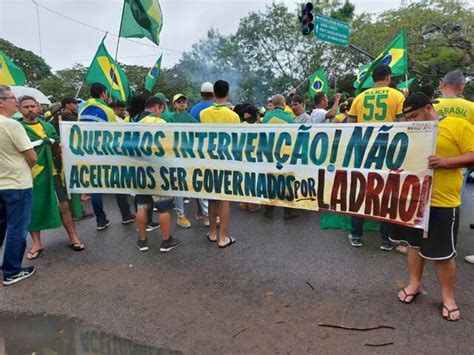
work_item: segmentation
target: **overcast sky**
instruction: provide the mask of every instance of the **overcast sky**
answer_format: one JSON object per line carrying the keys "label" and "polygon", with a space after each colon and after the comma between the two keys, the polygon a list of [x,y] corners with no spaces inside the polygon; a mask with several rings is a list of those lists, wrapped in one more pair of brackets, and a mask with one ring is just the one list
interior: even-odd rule
{"label": "overcast sky", "polygon": [[[123,0],[35,0],[39,5],[39,24],[38,19],[37,7],[32,0],[0,0],[0,36],[18,46],[43,56],[48,64],[55,70],[69,67],[78,62],[88,67],[104,34],[101,30],[110,32],[105,44],[114,57],[118,39],[110,34],[118,34]],[[214,27],[224,34],[229,34],[236,31],[240,19],[252,11],[263,10],[272,0],[160,0],[164,21],[159,48],[146,39],[120,39],[118,59],[123,63],[141,65],[148,67],[152,66],[160,54],[163,53],[163,67],[170,67],[178,61],[182,53],[191,49],[192,44],[205,37],[208,29]],[[356,6],[356,12],[378,12],[400,6],[400,0],[353,0]],[[295,0],[284,0],[288,6],[295,9]],[[73,20],[98,28],[89,28]],[[43,7],[50,9],[58,13],[51,12]]]}

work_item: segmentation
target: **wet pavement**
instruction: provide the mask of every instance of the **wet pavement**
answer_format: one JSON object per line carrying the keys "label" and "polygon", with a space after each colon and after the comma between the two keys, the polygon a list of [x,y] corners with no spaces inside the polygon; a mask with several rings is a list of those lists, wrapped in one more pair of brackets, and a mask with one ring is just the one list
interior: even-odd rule
{"label": "wet pavement", "polygon": [[[299,219],[283,221],[283,210],[276,208],[273,220],[263,218],[263,211],[250,213],[233,204],[230,232],[238,241],[230,247],[222,250],[206,239],[207,228],[194,221],[190,230],[173,226],[173,235],[182,241],[182,246],[166,254],[159,253],[159,230],[149,233],[150,252],[140,253],[136,247],[136,230],[134,225],[121,226],[118,209],[113,198],[105,198],[106,209],[113,226],[103,232],[96,232],[94,220],[78,222],[78,230],[87,248],[79,253],[68,249],[64,229],[44,232],[44,251],[39,259],[24,264],[38,266],[34,277],[11,287],[0,287],[0,311],[43,313],[73,317],[114,337],[121,337],[159,349],[169,349],[190,353],[220,354],[229,353],[261,354],[285,353],[377,353],[474,354],[474,266],[462,260],[465,255],[474,253],[474,232],[469,229],[469,223],[474,223],[474,186],[469,184],[462,210],[458,247],[458,267],[457,300],[462,312],[462,320],[453,324],[443,320],[439,311],[440,291],[432,263],[427,263],[424,281],[425,292],[410,306],[396,301],[397,290],[406,280],[406,259],[398,253],[379,251],[380,236],[376,233],[367,233],[363,238],[364,248],[354,248],[349,245],[346,232],[337,230],[319,230],[319,214],[305,211]],[[321,327],[321,323],[365,328],[383,325],[394,328],[359,331]],[[30,322],[22,332],[34,334],[48,325]],[[193,200],[186,208],[188,217],[194,216],[195,204]],[[8,321],[16,335],[17,321]],[[57,333],[57,328],[66,329],[56,325],[50,332]],[[16,342],[21,347],[30,341]]]}
{"label": "wet pavement", "polygon": [[155,348],[106,333],[81,321],[60,316],[24,314],[17,314],[6,312],[0,312],[0,354],[13,355],[28,355],[32,354],[41,355],[69,354],[74,355],[86,354],[109,355],[115,354],[120,355],[136,354],[151,355],[172,355],[181,353],[165,349]]}

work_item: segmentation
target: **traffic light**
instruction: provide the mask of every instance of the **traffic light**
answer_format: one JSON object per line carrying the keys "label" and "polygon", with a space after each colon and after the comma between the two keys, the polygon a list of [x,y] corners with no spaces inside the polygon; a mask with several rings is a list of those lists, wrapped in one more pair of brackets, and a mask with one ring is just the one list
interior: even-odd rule
{"label": "traffic light", "polygon": [[302,34],[306,36],[312,33],[314,29],[313,18],[312,9],[313,11],[313,4],[310,2],[307,3],[302,5],[301,15],[299,17],[302,26],[301,28]]}

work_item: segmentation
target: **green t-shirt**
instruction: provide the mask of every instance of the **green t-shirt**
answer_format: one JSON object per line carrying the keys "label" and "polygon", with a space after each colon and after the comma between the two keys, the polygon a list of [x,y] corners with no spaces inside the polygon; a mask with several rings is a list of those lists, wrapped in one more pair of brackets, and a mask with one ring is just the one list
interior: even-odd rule
{"label": "green t-shirt", "polygon": [[170,123],[174,122],[174,112],[168,111],[170,110],[164,110],[160,116],[160,118],[164,119],[166,122]]}
{"label": "green t-shirt", "polygon": [[173,116],[173,123],[197,123],[197,122],[191,114],[186,111],[183,111],[179,113],[175,112]]}

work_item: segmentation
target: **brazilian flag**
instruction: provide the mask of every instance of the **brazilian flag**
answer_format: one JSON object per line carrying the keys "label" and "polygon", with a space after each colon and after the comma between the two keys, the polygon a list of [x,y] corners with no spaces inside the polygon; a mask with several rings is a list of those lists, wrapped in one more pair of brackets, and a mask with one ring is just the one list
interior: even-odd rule
{"label": "brazilian flag", "polygon": [[409,89],[413,83],[415,79],[416,78],[412,78],[397,84],[397,89],[401,90],[401,91]]}
{"label": "brazilian flag", "polygon": [[24,86],[26,81],[26,77],[23,71],[11,61],[12,60],[1,51],[0,50],[0,85],[19,86]]}
{"label": "brazilian flag", "polygon": [[324,69],[319,69],[319,70],[311,75],[309,79],[309,94],[313,97],[317,94],[322,92],[327,94],[329,91],[329,87],[327,79],[323,70]]}
{"label": "brazilian flag", "polygon": [[124,0],[124,4],[119,35],[120,37],[131,38],[147,38],[157,45],[159,45],[159,38],[163,23],[162,11],[158,0]]}
{"label": "brazilian flag", "polygon": [[[363,80],[370,66],[369,64],[364,64],[358,70],[356,82],[355,80],[352,87],[357,88],[362,80]],[[367,78],[367,79],[364,84],[363,88],[368,88],[372,87],[374,83],[373,82],[372,78]]]}
{"label": "brazilian flag", "polygon": [[161,55],[158,59],[154,65],[149,71],[147,74],[145,81],[145,89],[151,93],[159,76],[161,67],[162,55]]}
{"label": "brazilian flag", "polygon": [[365,76],[361,80],[356,91],[357,94],[361,92],[363,88],[366,88],[368,84],[366,84],[367,80],[372,80],[371,76],[374,68],[380,64],[388,65],[391,69],[393,77],[408,74],[408,61],[406,41],[406,35],[403,30],[384,50],[370,65]]}
{"label": "brazilian flag", "polygon": [[100,83],[107,87],[107,90],[110,95],[122,102],[127,102],[130,97],[130,91],[128,79],[125,73],[117,64],[110,55],[107,50],[103,41],[102,41],[90,66],[88,70],[84,81],[88,84],[96,83]]}

